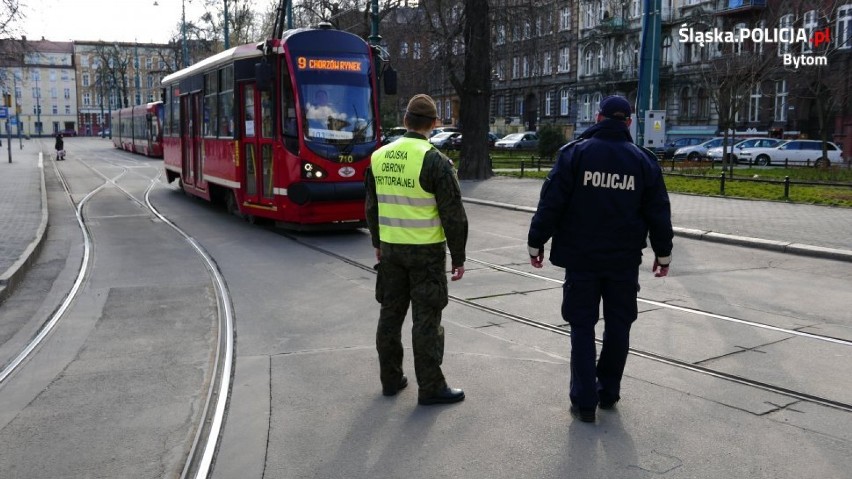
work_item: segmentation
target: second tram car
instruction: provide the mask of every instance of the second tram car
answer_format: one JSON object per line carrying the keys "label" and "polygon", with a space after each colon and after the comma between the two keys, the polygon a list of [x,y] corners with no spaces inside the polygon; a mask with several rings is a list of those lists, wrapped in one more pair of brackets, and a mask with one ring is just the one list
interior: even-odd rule
{"label": "second tram car", "polygon": [[305,229],[320,225],[361,226],[364,222],[364,174],[371,154],[379,145],[377,69],[371,48],[363,39],[350,33],[326,28],[289,30],[259,46],[245,45],[230,49],[168,76],[163,81],[165,104],[164,165],[169,182],[177,179],[185,192],[207,199],[224,201],[230,211],[241,216],[268,218],[280,226],[296,229]]}
{"label": "second tram car", "polygon": [[121,149],[135,153],[158,158],[163,157],[162,130],[164,109],[162,102],[154,102],[141,105],[137,105],[121,109],[112,113],[112,138],[115,147]]}

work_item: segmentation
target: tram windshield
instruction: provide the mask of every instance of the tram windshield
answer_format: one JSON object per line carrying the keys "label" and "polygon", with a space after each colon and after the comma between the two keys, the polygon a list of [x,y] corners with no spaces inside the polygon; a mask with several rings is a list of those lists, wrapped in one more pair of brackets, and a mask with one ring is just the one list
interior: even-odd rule
{"label": "tram windshield", "polygon": [[328,144],[346,144],[374,142],[376,133],[369,73],[369,59],[362,55],[342,56],[338,55],[333,58],[311,57],[300,56],[296,58],[296,73],[302,112],[303,132],[307,141]]}

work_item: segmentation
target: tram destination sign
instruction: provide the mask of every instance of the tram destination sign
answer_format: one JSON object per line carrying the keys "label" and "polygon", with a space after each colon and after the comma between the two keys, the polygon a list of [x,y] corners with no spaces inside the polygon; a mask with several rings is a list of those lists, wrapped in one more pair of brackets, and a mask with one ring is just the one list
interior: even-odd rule
{"label": "tram destination sign", "polygon": [[330,71],[353,72],[361,72],[365,70],[362,61],[342,58],[316,58],[300,56],[297,59],[297,65],[299,70],[317,70]]}
{"label": "tram destination sign", "polygon": [[0,106],[0,119],[4,119],[8,118],[8,107],[4,106]]}

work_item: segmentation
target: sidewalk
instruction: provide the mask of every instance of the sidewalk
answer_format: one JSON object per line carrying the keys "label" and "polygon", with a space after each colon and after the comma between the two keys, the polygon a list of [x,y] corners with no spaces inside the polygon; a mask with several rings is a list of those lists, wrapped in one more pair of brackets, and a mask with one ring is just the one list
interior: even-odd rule
{"label": "sidewalk", "polygon": [[8,296],[16,283],[24,274],[31,260],[35,259],[45,237],[48,217],[43,168],[39,153],[46,144],[45,139],[20,140],[13,138],[11,144],[12,163],[9,163],[9,145],[7,137],[3,137],[3,145],[0,150],[0,302]]}
{"label": "sidewalk", "polygon": [[[852,262],[852,209],[776,202],[676,194],[670,193],[672,208],[672,219],[676,235],[711,241],[768,249],[802,255],[828,258]],[[494,205],[534,213],[543,180],[523,179],[496,176],[486,181],[461,181],[462,194],[467,202]]]}
{"label": "sidewalk", "polygon": [[[852,209],[711,197],[671,194],[673,217],[676,235],[711,241],[742,245],[852,262]],[[39,160],[39,151],[49,146],[44,139],[24,140],[22,150],[17,139],[12,140],[12,163],[8,163],[7,143],[5,137],[0,156],[0,264],[0,302],[4,299],[41,246],[47,224],[47,214],[43,170]],[[461,181],[462,193],[466,201],[534,212],[542,180],[494,177],[486,181]],[[49,165],[50,158],[43,163]]]}

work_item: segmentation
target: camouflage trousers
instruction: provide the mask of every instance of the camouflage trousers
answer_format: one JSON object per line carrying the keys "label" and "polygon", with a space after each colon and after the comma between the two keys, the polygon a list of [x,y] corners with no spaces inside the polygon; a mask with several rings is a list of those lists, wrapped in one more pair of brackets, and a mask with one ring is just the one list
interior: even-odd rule
{"label": "camouflage trousers", "polygon": [[413,317],[412,336],[415,372],[421,395],[429,395],[447,386],[441,369],[444,347],[444,332],[441,323],[442,310],[448,303],[445,244],[427,245],[395,245],[382,243],[382,257],[379,265],[376,289],[376,298],[381,304],[376,340],[380,366],[380,377],[383,385],[394,387],[398,384],[402,375],[403,349],[401,338],[401,330],[410,303]]}

